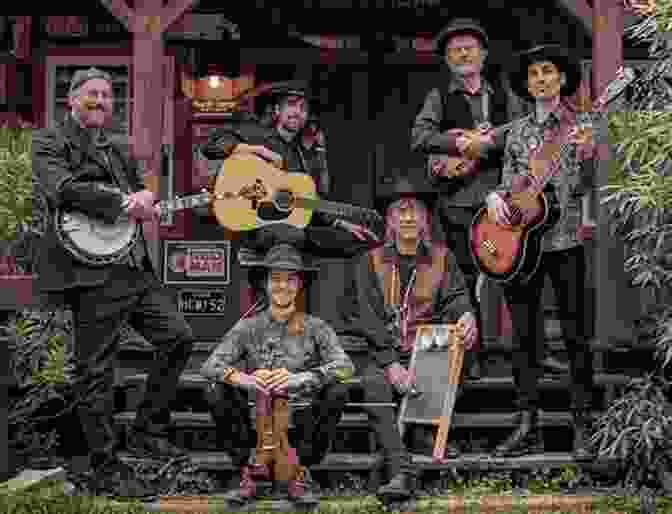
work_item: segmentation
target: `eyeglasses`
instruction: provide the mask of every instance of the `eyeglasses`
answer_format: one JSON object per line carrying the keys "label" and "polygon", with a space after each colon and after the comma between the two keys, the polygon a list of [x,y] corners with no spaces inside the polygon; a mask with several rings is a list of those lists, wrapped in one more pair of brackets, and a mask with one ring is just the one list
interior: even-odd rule
{"label": "eyeglasses", "polygon": [[465,51],[467,53],[474,53],[478,50],[480,50],[480,46],[464,46],[462,47],[447,47],[447,51],[449,55],[455,55],[461,53],[461,51]]}

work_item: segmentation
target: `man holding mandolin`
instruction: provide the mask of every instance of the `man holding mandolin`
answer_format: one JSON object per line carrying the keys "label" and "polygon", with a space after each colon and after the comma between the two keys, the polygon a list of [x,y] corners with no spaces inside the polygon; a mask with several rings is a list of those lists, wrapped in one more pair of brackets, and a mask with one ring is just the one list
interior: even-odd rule
{"label": "man holding mandolin", "polygon": [[[501,169],[501,149],[496,148],[492,126],[499,127],[508,121],[508,96],[504,89],[488,81],[483,74],[484,63],[487,57],[489,41],[486,32],[475,20],[458,18],[450,22],[435,39],[435,47],[448,66],[441,84],[428,92],[421,110],[416,117],[412,133],[411,149],[428,154],[428,172],[440,195],[435,210],[443,227],[448,244],[466,278],[470,301],[482,332],[480,307],[476,297],[476,289],[479,273],[470,256],[468,238],[469,226],[473,217],[489,192],[499,184]],[[478,360],[474,358],[472,363],[465,363],[469,376],[480,376]],[[480,356],[475,351],[469,358]]]}
{"label": "man holding mandolin", "polygon": [[[537,407],[539,400],[538,381],[542,374],[540,363],[543,350],[544,332],[541,297],[546,275],[551,279],[560,312],[563,336],[570,358],[572,408],[575,428],[574,451],[577,458],[590,458],[587,435],[593,380],[592,358],[584,327],[585,262],[583,240],[592,237],[592,230],[582,224],[582,197],[588,190],[593,172],[594,147],[591,129],[577,127],[577,114],[566,100],[578,91],[581,78],[580,63],[557,45],[542,45],[520,54],[510,74],[511,87],[522,98],[535,101],[534,112],[514,122],[506,137],[502,185],[487,197],[488,216],[499,225],[513,230],[539,220],[544,212],[538,193],[520,196],[522,202],[514,208],[509,199],[514,184],[527,177],[532,192],[536,184],[542,185],[546,211],[555,210],[555,221],[542,236],[539,266],[523,280],[510,280],[504,284],[504,292],[511,311],[514,341],[513,363],[518,402],[518,426],[510,436],[495,449],[495,456],[514,456],[542,449]],[[566,152],[557,152],[558,144],[567,140]],[[557,168],[548,173],[552,163]]]}

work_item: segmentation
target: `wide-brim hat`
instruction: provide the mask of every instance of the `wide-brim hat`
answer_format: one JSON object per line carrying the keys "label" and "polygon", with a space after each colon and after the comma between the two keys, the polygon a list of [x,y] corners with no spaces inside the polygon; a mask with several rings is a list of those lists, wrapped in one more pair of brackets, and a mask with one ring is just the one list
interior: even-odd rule
{"label": "wide-brim hat", "polygon": [[509,74],[510,85],[516,95],[526,100],[531,100],[532,98],[528,90],[528,66],[536,62],[545,61],[553,62],[558,68],[560,72],[564,72],[566,76],[566,84],[561,88],[560,95],[564,97],[571,97],[578,90],[582,77],[580,61],[559,45],[555,44],[537,45],[531,49],[515,54]]}
{"label": "wide-brim hat", "polygon": [[429,184],[421,183],[418,180],[412,181],[407,176],[397,177],[397,179],[392,187],[377,195],[375,203],[378,211],[384,216],[388,207],[393,203],[403,198],[414,198],[422,201],[430,210],[438,195]]}
{"label": "wide-brim hat", "polygon": [[434,49],[437,54],[443,55],[445,50],[445,46],[449,38],[459,34],[470,34],[476,36],[483,44],[486,49],[489,45],[489,39],[485,30],[476,20],[469,18],[456,18],[445,26],[434,39]]}
{"label": "wide-brim hat", "polygon": [[255,267],[270,270],[292,271],[313,273],[319,271],[318,267],[308,265],[304,260],[301,254],[293,245],[284,243],[274,246],[268,251],[263,260],[256,264]]}

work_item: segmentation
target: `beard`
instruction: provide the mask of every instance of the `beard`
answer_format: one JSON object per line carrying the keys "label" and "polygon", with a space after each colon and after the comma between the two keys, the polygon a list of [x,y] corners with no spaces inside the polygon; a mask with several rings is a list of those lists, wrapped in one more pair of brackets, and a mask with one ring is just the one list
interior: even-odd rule
{"label": "beard", "polygon": [[463,76],[467,75],[480,74],[482,70],[482,63],[467,63],[463,64],[448,64],[450,71],[454,74],[458,76]]}

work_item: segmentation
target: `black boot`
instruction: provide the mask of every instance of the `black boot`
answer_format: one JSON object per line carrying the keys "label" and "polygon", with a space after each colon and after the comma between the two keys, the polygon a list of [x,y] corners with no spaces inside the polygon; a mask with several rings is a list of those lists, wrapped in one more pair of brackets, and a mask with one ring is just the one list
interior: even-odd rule
{"label": "black boot", "polygon": [[573,455],[576,460],[591,460],[594,456],[591,450],[590,445],[591,417],[589,409],[574,409],[572,413],[573,414],[574,428]]}
{"label": "black boot", "polygon": [[545,371],[548,371],[553,374],[569,374],[569,365],[560,361],[552,355],[548,354],[547,355],[542,362],[543,367]]}
{"label": "black boot", "polygon": [[166,433],[162,431],[151,431],[137,427],[133,427],[129,432],[127,443],[127,450],[136,457],[143,458],[185,460],[189,458],[188,451],[178,447],[170,442]]}
{"label": "black boot", "polygon": [[148,485],[145,481],[138,477],[130,467],[114,457],[107,455],[93,455],[91,462],[93,471],[89,486],[89,490],[95,495],[100,496],[133,497],[138,498],[142,498],[146,501],[151,501],[157,498],[156,491]]}
{"label": "black boot", "polygon": [[539,453],[543,452],[543,440],[540,427],[538,423],[538,410],[524,410],[518,413],[519,419],[518,427],[514,431],[505,441],[496,447],[493,453],[493,457],[515,457],[530,453]]}
{"label": "black boot", "polygon": [[414,497],[416,486],[416,480],[415,476],[408,472],[399,472],[386,484],[380,487],[379,488],[376,494],[386,500],[404,500]]}

